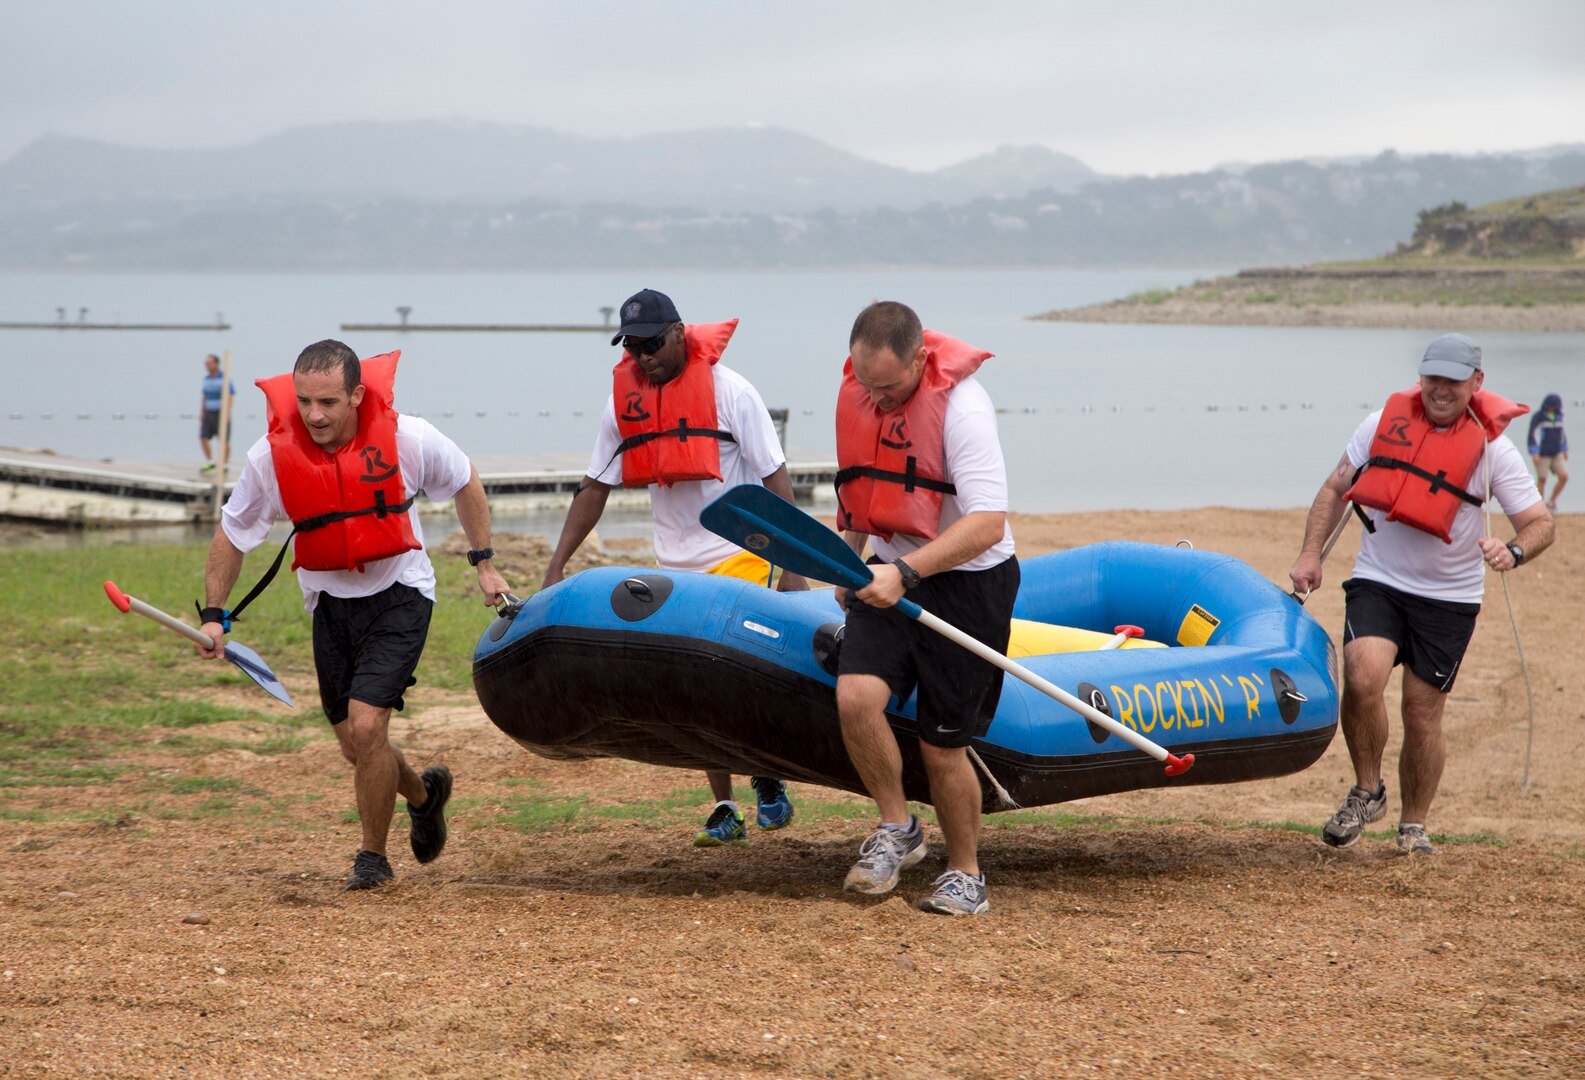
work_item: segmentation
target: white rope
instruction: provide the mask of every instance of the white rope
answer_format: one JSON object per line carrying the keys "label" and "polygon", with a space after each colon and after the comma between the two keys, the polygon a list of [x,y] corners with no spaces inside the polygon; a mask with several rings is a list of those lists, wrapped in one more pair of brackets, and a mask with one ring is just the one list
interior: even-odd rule
{"label": "white rope", "polygon": [[[1529,780],[1535,723],[1534,719],[1533,687],[1507,579],[1505,572],[1498,575],[1501,582],[1526,689],[1527,709],[1527,736],[1522,776],[1521,793],[1528,796],[1530,784]],[[1492,539],[1492,473],[1490,457],[1490,439],[1483,445],[1483,460],[1485,468],[1486,497],[1483,508],[1486,539]],[[1472,407],[1466,406],[1467,410],[1478,426],[1482,426]]]}
{"label": "white rope", "polygon": [[969,759],[978,767],[990,784],[998,798],[1000,805],[1005,809],[1020,809],[1020,805],[1000,783],[991,772],[972,746],[967,748]]}

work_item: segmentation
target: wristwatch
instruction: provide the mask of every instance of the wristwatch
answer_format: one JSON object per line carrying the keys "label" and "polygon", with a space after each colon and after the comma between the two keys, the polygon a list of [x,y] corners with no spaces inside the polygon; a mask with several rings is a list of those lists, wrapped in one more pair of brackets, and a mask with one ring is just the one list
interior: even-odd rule
{"label": "wristwatch", "polygon": [[1525,558],[1525,552],[1521,546],[1513,542],[1508,542],[1506,546],[1514,561],[1514,567],[1516,568],[1522,564]]}
{"label": "wristwatch", "polygon": [[921,575],[900,557],[892,561],[893,565],[899,570],[903,586],[906,591],[916,588],[922,581]]}
{"label": "wristwatch", "polygon": [[480,562],[493,559],[494,555],[493,548],[487,547],[481,550],[471,550],[467,552],[467,559],[470,565],[476,567]]}

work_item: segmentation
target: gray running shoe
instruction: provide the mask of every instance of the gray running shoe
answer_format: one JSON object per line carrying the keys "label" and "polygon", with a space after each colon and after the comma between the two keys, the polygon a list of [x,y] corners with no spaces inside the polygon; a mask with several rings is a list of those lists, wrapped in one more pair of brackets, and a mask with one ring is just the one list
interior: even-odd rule
{"label": "gray running shoe", "polygon": [[849,871],[844,882],[844,890],[874,895],[887,893],[897,885],[902,870],[919,862],[927,853],[919,820],[911,816],[909,829],[901,830],[881,825],[861,845],[859,859]]}
{"label": "gray running shoe", "polygon": [[917,903],[918,908],[923,911],[947,915],[966,916],[983,914],[989,910],[986,885],[983,875],[976,877],[959,870],[948,870],[936,879],[934,893]]}
{"label": "gray running shoe", "polygon": [[1385,783],[1380,781],[1376,792],[1372,793],[1358,786],[1352,786],[1339,809],[1323,828],[1322,839],[1327,845],[1341,849],[1353,845],[1359,838],[1365,825],[1380,820],[1385,814],[1387,802]]}
{"label": "gray running shoe", "polygon": [[1404,855],[1417,854],[1434,854],[1436,849],[1430,841],[1424,825],[1407,823],[1399,825],[1395,840],[1397,852]]}
{"label": "gray running shoe", "polygon": [[355,857],[353,870],[346,885],[347,892],[375,888],[383,883],[394,879],[394,873],[385,855],[366,850],[360,850]]}

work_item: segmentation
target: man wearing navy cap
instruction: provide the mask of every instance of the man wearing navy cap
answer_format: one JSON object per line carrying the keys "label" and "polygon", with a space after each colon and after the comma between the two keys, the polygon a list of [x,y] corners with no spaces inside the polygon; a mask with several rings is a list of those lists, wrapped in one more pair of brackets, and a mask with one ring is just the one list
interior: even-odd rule
{"label": "man wearing navy cap", "polygon": [[[1395,843],[1402,855],[1434,852],[1424,824],[1446,761],[1441,716],[1480,611],[1486,568],[1505,573],[1534,559],[1554,541],[1554,524],[1515,445],[1501,434],[1510,421],[1528,410],[1484,389],[1482,350],[1464,334],[1445,334],[1430,343],[1419,366],[1419,385],[1394,395],[1357,428],[1340,461],[1311,506],[1300,555],[1289,572],[1296,591],[1306,594],[1322,583],[1322,550],[1352,501],[1366,529],[1351,579],[1343,582],[1346,598],[1341,724],[1357,779],[1336,814],[1324,825],[1322,841],[1336,849],[1354,845],[1366,825],[1385,816],[1388,800],[1381,765],[1389,728],[1384,693],[1394,666],[1404,665],[1400,710],[1404,737],[1399,761],[1400,817]],[[1511,541],[1484,535],[1481,505],[1495,497],[1514,532]]]}
{"label": "man wearing navy cap", "polygon": [[[623,355],[613,372],[613,394],[606,404],[588,472],[574,498],[541,586],[546,589],[562,579],[566,562],[599,521],[612,486],[649,488],[657,564],[665,570],[719,574],[771,585],[772,568],[764,560],[700,526],[700,512],[731,486],[759,483],[790,502],[794,496],[774,422],[753,385],[718,361],[738,323],[684,324],[670,297],[657,291],[644,288],[620,306],[621,327],[610,343],[623,346]],[[706,772],[716,803],[693,843],[703,847],[741,843],[747,839],[744,818],[733,799],[731,775],[724,770]],[[782,780],[755,776],[750,780],[757,797],[757,824],[763,829],[779,829],[790,821],[794,812]],[[783,571],[775,585],[782,592],[808,588],[802,577]]]}

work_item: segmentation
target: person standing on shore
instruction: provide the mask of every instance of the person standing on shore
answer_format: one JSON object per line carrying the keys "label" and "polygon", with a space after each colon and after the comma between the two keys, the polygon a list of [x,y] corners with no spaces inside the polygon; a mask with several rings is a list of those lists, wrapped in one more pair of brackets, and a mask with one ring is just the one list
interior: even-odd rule
{"label": "person standing on shore", "polygon": [[[1511,441],[1500,436],[1510,421],[1527,410],[1482,388],[1484,376],[1481,347],[1463,334],[1445,334],[1431,342],[1419,366],[1419,385],[1395,395],[1357,427],[1340,462],[1318,492],[1309,513],[1300,554],[1289,572],[1295,589],[1306,594],[1322,583],[1321,549],[1352,501],[1366,526],[1351,580],[1342,582],[1346,597],[1341,722],[1356,782],[1322,832],[1323,842],[1338,849],[1353,846],[1366,825],[1385,816],[1388,799],[1381,766],[1389,729],[1384,693],[1393,669],[1402,663],[1401,717],[1403,736],[1399,765],[1401,804],[1395,847],[1403,855],[1434,853],[1425,825],[1447,759],[1441,717],[1480,611],[1486,568],[1505,573],[1535,558],[1554,541],[1554,524]],[[1495,497],[1515,534],[1509,541],[1483,535],[1481,503]]]}
{"label": "person standing on shore", "polygon": [[202,381],[200,424],[200,440],[205,462],[201,469],[205,473],[215,471],[216,463],[211,447],[211,439],[218,437],[221,444],[219,463],[222,467],[229,462],[229,422],[224,433],[219,430],[223,407],[227,398],[234,399],[235,385],[227,386],[221,371],[220,359],[216,354],[209,354],[204,360],[205,374]]}
{"label": "person standing on shore", "polygon": [[1552,393],[1546,395],[1538,412],[1533,416],[1528,433],[1528,449],[1534,465],[1538,489],[1544,500],[1546,495],[1546,482],[1549,472],[1555,479],[1552,497],[1545,500],[1548,510],[1556,512],[1558,500],[1568,480],[1567,462],[1568,446],[1562,418],[1562,400],[1560,394]]}
{"label": "person standing on shore", "polygon": [[[541,585],[545,589],[562,580],[568,560],[599,521],[613,486],[649,488],[656,562],[664,570],[726,575],[770,586],[772,569],[768,562],[703,528],[699,519],[704,508],[727,489],[742,484],[760,484],[790,502],[795,497],[772,418],[754,387],[742,376],[718,362],[738,323],[684,324],[668,295],[646,288],[622,303],[620,329],[610,343],[623,345],[623,355],[613,372],[613,394],[605,405],[588,472],[577,489]],[[712,769],[705,774],[716,803],[692,843],[703,848],[747,841],[745,822],[733,796],[730,772]],[[780,829],[792,820],[793,808],[782,780],[771,777],[752,777],[760,829]],[[783,571],[776,583],[778,591],[800,591],[809,587],[801,576]]]}
{"label": "person standing on shore", "polygon": [[322,707],[351,766],[363,838],[346,888],[370,889],[394,878],[385,844],[398,792],[405,799],[411,821],[410,845],[418,863],[438,858],[448,838],[444,810],[452,789],[452,774],[443,763],[415,772],[388,736],[390,713],[401,708],[424,646],[435,597],[435,576],[412,503],[420,490],[436,500],[453,499],[485,604],[498,604],[509,588],[492,563],[488,504],[476,468],[455,444],[422,418],[397,413],[392,405],[398,352],[364,360],[339,341],[325,340],[304,348],[291,372],[258,382],[269,403],[268,432],[251,447],[212,541],[205,570],[206,605],[199,615],[214,648],[197,650],[207,660],[221,657],[230,622],[272,578],[280,561],[233,612],[224,609],[246,553],[265,541],[276,520],[293,521],[293,562],[313,625],[313,651]]}
{"label": "person standing on shore", "polygon": [[977,915],[988,911],[987,888],[976,856],[983,795],[967,749],[993,718],[1001,690],[1003,671],[897,611],[903,595],[975,638],[1005,654],[1020,571],[1007,518],[1008,490],[994,407],[973,374],[991,354],[923,327],[916,313],[904,304],[883,300],[864,309],[853,324],[837,409],[838,525],[855,552],[872,543],[872,582],[851,595],[837,590],[847,613],[836,691],[845,749],[882,817],[845,879],[845,890],[882,895],[897,886],[901,872],[927,854],[922,826],[904,798],[902,753],[886,712],[891,700],[905,701],[917,688],[916,742],[947,847],[947,867],[919,908],[944,915]]}

